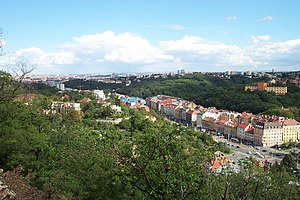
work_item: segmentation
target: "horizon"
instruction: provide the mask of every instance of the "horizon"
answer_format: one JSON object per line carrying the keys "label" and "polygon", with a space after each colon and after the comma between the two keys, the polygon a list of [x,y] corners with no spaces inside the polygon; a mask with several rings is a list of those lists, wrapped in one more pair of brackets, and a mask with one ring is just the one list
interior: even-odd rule
{"label": "horizon", "polygon": [[[130,75],[139,74],[162,74],[177,73],[177,69],[176,71],[152,72],[116,72],[98,73],[77,73],[53,74],[38,74],[30,73],[27,75],[40,76],[57,76],[74,75],[108,75],[117,74],[115,75],[124,74]],[[241,73],[249,71],[253,73],[291,73],[300,72],[300,70],[278,71],[276,71],[272,72],[272,70],[258,71],[253,71],[249,70],[245,71],[232,71],[228,70],[226,71],[186,71],[185,74],[196,73],[204,73],[202,74],[211,73],[221,73],[232,72],[236,72]]]}
{"label": "horizon", "polygon": [[220,71],[267,71],[271,69],[278,71],[296,71],[300,69],[300,28],[298,24],[300,2],[296,0],[270,0],[262,2],[258,0],[249,1],[221,0],[206,1],[186,0],[139,1],[135,0],[120,1],[116,0],[101,2],[94,0],[90,0],[82,2],[67,0],[38,1],[34,0],[4,0],[1,4],[3,11],[0,21],[0,26],[4,33],[1,41],[4,46],[5,54],[0,57],[0,69],[4,69],[21,60],[38,67],[32,74],[51,74],[120,73],[142,73],[146,71],[172,71],[183,68],[187,71],[213,72]]}

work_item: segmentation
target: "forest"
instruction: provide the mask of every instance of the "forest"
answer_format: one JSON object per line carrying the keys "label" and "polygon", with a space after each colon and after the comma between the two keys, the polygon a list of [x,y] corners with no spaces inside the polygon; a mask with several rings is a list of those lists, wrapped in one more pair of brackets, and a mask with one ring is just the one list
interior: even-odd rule
{"label": "forest", "polygon": [[[296,199],[300,196],[299,183],[299,177],[294,173],[296,162],[294,157],[290,155],[286,156],[281,163],[277,163],[273,166],[262,168],[257,166],[254,161],[247,164],[240,173],[228,172],[221,174],[212,174],[208,168],[208,164],[213,158],[214,152],[219,151],[230,153],[224,144],[214,142],[211,136],[193,129],[184,127],[178,124],[172,124],[154,112],[146,112],[122,107],[122,123],[116,124],[104,123],[98,120],[117,116],[115,112],[96,103],[95,99],[87,103],[81,103],[81,112],[69,110],[63,113],[51,112],[44,112],[51,109],[51,101],[67,97],[69,102],[78,102],[78,96],[73,94],[59,94],[52,90],[45,92],[37,91],[33,99],[18,100],[14,97],[33,92],[23,85],[19,86],[16,93],[16,82],[10,81],[10,74],[2,73],[0,80],[1,84],[0,119],[0,168],[7,170],[18,169],[23,177],[34,187],[46,193],[48,199],[78,199],[225,199]],[[172,88],[172,81],[180,81],[184,84],[179,88],[184,89],[186,84],[195,85],[210,85],[208,81],[201,80],[179,79],[170,81],[166,88]],[[154,122],[146,118],[150,115],[158,119]],[[113,95],[109,101],[119,104]],[[185,91],[178,90],[179,94],[190,95]],[[154,88],[159,92],[164,92],[158,88]]]}

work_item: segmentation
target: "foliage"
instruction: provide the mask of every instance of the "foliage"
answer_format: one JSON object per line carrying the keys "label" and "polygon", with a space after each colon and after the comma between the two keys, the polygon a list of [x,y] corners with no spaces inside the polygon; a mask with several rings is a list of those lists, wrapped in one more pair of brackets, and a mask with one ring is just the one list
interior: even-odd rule
{"label": "foliage", "polygon": [[[241,112],[249,112],[257,114],[264,112],[270,114],[283,114],[283,116],[294,116],[296,120],[300,120],[299,112],[300,104],[300,88],[288,83],[288,94],[284,96],[277,96],[273,93],[269,93],[265,91],[244,91],[243,87],[248,84],[267,80],[261,79],[251,79],[239,76],[233,76],[229,79],[225,79],[202,74],[193,74],[180,77],[176,77],[161,79],[144,79],[140,82],[134,82],[129,86],[127,87],[122,84],[114,84],[114,85],[89,81],[77,80],[68,81],[68,87],[78,88],[79,85],[87,89],[91,89],[100,88],[108,90],[114,89],[121,93],[122,93],[132,96],[144,97],[149,97],[160,94],[174,96],[189,100],[206,107],[212,106],[221,109],[226,109]],[[282,107],[286,108],[290,108],[290,112],[279,111]]]}
{"label": "foliage", "polygon": [[[108,108],[97,104],[93,101],[82,104],[82,113],[70,111],[64,114],[50,113],[46,114],[43,110],[50,108],[49,97],[38,95],[30,104],[26,105],[22,102],[14,101],[6,101],[0,104],[0,167],[7,170],[18,166],[32,185],[51,194],[60,193],[71,199],[204,199],[284,199],[288,198],[295,199],[300,195],[298,186],[289,183],[300,182],[291,170],[296,168],[293,157],[285,157],[280,165],[275,165],[271,170],[260,168],[253,164],[244,169],[239,173],[226,173],[218,175],[211,174],[208,169],[207,163],[212,160],[214,152],[220,150],[226,152],[227,148],[223,145],[215,142],[209,135],[178,125],[169,123],[152,111],[148,113],[144,113],[137,110],[127,109],[128,118],[124,119],[119,125],[98,122],[99,117],[105,117],[107,113],[111,114]],[[145,115],[151,115],[157,118],[157,122],[150,122]]]}

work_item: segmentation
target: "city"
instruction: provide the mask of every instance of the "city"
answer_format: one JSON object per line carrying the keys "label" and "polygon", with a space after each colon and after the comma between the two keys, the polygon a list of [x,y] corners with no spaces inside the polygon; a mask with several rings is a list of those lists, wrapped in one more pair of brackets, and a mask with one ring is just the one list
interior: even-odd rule
{"label": "city", "polygon": [[0,27],[0,200],[109,200],[120,199],[187,200],[202,199],[242,200],[251,199],[256,200],[299,199],[300,193],[300,42],[299,11],[300,3],[296,0],[241,1],[237,0],[160,0],[142,1],[138,0],[82,1],[60,0],[43,1],[29,0],[3,0],[0,4],[1,8]]}

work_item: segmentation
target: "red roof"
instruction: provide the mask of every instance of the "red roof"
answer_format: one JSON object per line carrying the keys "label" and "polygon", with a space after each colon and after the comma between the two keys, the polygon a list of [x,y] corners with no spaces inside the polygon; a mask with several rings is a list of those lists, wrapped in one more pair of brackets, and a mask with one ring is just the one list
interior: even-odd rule
{"label": "red roof", "polygon": [[220,120],[219,122],[220,124],[224,124],[224,125],[229,121],[227,120]]}
{"label": "red roof", "polygon": [[241,124],[239,124],[238,128],[246,129],[249,124],[243,123]]}
{"label": "red roof", "polygon": [[161,101],[157,103],[160,105],[166,105],[168,103],[164,101]]}
{"label": "red roof", "polygon": [[253,128],[249,128],[246,132],[252,134],[254,134],[254,129]]}
{"label": "red roof", "polygon": [[287,126],[291,126],[300,125],[300,123],[297,121],[293,119],[288,119],[284,120],[284,121],[283,125]]}

